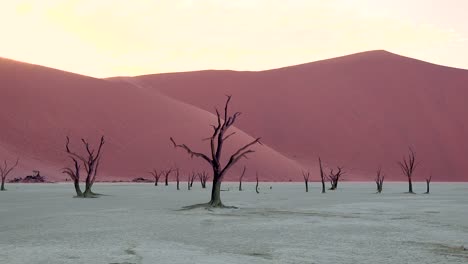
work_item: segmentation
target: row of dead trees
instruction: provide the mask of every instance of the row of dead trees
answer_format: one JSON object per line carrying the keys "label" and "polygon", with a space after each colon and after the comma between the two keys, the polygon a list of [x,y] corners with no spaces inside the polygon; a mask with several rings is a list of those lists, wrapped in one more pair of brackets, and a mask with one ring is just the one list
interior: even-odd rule
{"label": "row of dead trees", "polygon": [[[170,185],[169,184],[169,176],[173,173],[175,174],[176,178],[177,190],[181,189],[180,188],[180,170],[177,168],[169,168],[171,169],[161,170],[159,171],[155,169],[149,172],[153,177],[154,179],[154,186],[158,186],[159,185],[159,181],[161,177],[164,177],[165,185],[166,186]],[[206,184],[209,178],[208,173],[205,171],[199,172],[201,173],[192,172],[187,175],[187,187],[189,191],[193,186],[194,181],[198,178],[202,187],[202,188],[206,188]]]}
{"label": "row of dead trees", "polygon": [[[397,162],[403,173],[408,179],[408,193],[414,194],[413,187],[413,177],[415,170],[417,166],[415,153],[410,147],[408,156],[403,157],[402,161]],[[345,172],[343,171],[343,167],[338,166],[336,172],[334,169],[330,169],[329,175],[326,175],[323,168],[321,159],[319,157],[319,162],[320,174],[322,186],[322,193],[326,193],[326,187],[325,182],[328,178],[331,186],[328,190],[335,190],[338,188],[338,184],[341,177]],[[382,193],[385,176],[380,167],[379,167],[376,174],[375,181],[377,188],[377,193]],[[305,191],[308,192],[309,190],[309,186],[310,172],[302,171],[303,176],[305,185]],[[426,190],[425,194],[430,194],[430,184],[433,176],[431,176],[425,179],[426,183]]]}

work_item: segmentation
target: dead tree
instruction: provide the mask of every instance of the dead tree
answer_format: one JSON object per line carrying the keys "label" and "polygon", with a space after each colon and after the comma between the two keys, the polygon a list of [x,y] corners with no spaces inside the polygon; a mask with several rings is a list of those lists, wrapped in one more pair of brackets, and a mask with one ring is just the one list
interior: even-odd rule
{"label": "dead tree", "polygon": [[246,166],[244,166],[243,169],[241,176],[239,178],[239,191],[242,191],[242,180],[245,174],[246,170]]}
{"label": "dead tree", "polygon": [[322,188],[322,193],[326,193],[325,179],[325,175],[323,170],[322,163],[320,157],[319,158],[320,174],[321,178]]}
{"label": "dead tree", "polygon": [[173,169],[171,168],[162,172],[164,174],[165,178],[165,186],[168,186],[168,179],[170,174],[172,173]]}
{"label": "dead tree", "polygon": [[191,176],[190,174],[190,184],[189,182],[190,188],[194,186],[193,185],[195,179],[197,175],[195,172],[192,172]]}
{"label": "dead tree", "polygon": [[410,152],[407,157],[403,157],[403,160],[399,162],[398,163],[403,173],[408,179],[409,188],[408,193],[414,194],[412,186],[412,177],[414,172],[417,165],[415,162],[415,155],[414,151],[410,148],[409,150]]}
{"label": "dead tree", "polygon": [[258,173],[256,173],[256,193],[259,194],[259,180]]}
{"label": "dead tree", "polygon": [[[105,142],[104,140],[104,136],[102,136],[97,150],[91,148],[90,144],[84,139],[81,139],[87,154],[82,155],[78,154],[75,152],[71,151],[69,145],[70,141],[69,137],[66,137],[66,151],[75,164],[75,174],[76,172],[76,165],[75,161],[78,162],[78,159],[82,163],[86,173],[85,186],[85,191],[83,192],[81,197],[88,198],[98,197],[99,194],[93,193],[91,189],[96,179],[97,174],[100,163],[102,151],[102,148]],[[79,178],[78,180],[78,186],[79,184]],[[79,193],[77,191],[77,196]]]}
{"label": "dead tree", "polygon": [[338,170],[335,174],[333,169],[330,170],[330,174],[329,174],[328,178],[330,182],[331,186],[329,189],[330,190],[336,190],[338,185],[338,183],[341,177],[344,173],[342,170],[343,168],[338,166],[337,168]]}
{"label": "dead tree", "polygon": [[431,175],[429,178],[426,178],[426,190],[425,194],[429,194],[430,192],[430,185],[432,177]]}
{"label": "dead tree", "polygon": [[206,188],[206,183],[209,177],[207,172],[203,171],[204,172],[198,173],[198,176],[201,183],[201,185],[203,189]]}
{"label": "dead tree", "polygon": [[187,184],[188,190],[192,190],[191,189],[193,186],[194,179],[195,179],[197,175],[195,172],[191,172],[193,173],[187,175]]}
{"label": "dead tree", "polygon": [[305,184],[306,193],[307,191],[308,193],[309,187],[308,185],[310,176],[310,172],[303,172],[305,171],[302,172]]}
{"label": "dead tree", "polygon": [[233,115],[229,115],[228,110],[229,103],[231,99],[231,96],[227,96],[227,98],[224,109],[224,120],[222,120],[221,115],[216,108],[217,120],[217,124],[212,126],[213,128],[213,133],[208,139],[210,142],[211,157],[208,156],[200,152],[194,152],[191,148],[184,144],[177,144],[172,137],[170,139],[174,147],[184,149],[192,157],[196,157],[201,158],[211,165],[213,172],[213,183],[210,201],[205,205],[198,205],[201,206],[220,207],[224,207],[220,197],[221,184],[224,176],[228,170],[242,158],[247,156],[250,153],[255,152],[250,147],[258,143],[260,144],[260,137],[255,139],[249,143],[241,147],[231,155],[225,166],[221,166],[221,157],[224,144],[226,140],[236,133],[233,132],[226,135],[229,129],[235,122],[241,113],[236,111]]}
{"label": "dead tree", "polygon": [[175,169],[176,176],[176,180],[177,190],[180,190],[179,186],[180,182],[179,173],[179,169],[177,169],[179,168]]}
{"label": "dead tree", "polygon": [[382,172],[381,168],[378,168],[377,173],[377,177],[376,175],[375,181],[377,185],[377,193],[381,193],[383,189],[383,184],[385,176]]}
{"label": "dead tree", "polygon": [[1,184],[0,191],[6,191],[5,186],[5,182],[8,175],[15,169],[19,162],[19,158],[18,157],[16,161],[13,165],[9,166],[7,160],[4,160],[3,165],[0,165],[0,170]]}
{"label": "dead tree", "polygon": [[158,183],[160,178],[164,172],[165,171],[160,171],[159,173],[156,169],[152,169],[154,170],[149,172],[154,178],[155,182],[154,186],[158,186]]}

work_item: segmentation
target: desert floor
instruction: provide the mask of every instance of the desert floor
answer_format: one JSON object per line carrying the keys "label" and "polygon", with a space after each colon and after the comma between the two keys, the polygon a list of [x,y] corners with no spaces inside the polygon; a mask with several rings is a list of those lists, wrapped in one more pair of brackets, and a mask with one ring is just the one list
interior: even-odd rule
{"label": "desert floor", "polygon": [[243,192],[237,191],[237,183],[223,183],[222,198],[225,204],[237,206],[240,209],[205,209],[179,210],[185,206],[209,201],[210,189],[201,189],[199,182],[189,192],[185,181],[178,192],[173,182],[168,187],[149,184],[96,184],[93,191],[108,195],[95,199],[73,198],[74,190],[70,183],[50,184],[7,184],[7,192],[0,192],[0,263],[16,264],[47,263],[120,263],[305,263],[468,263],[468,252],[460,247],[468,247],[468,183],[432,183],[430,195],[421,194],[425,189],[425,183],[415,183],[416,195],[405,194],[406,183],[384,183],[384,193],[375,195],[375,183],[342,183],[337,191],[329,191],[325,194],[320,193],[319,183],[311,183],[309,193],[304,192],[304,185],[300,183],[260,183],[260,194],[256,194],[254,184],[245,182]]}

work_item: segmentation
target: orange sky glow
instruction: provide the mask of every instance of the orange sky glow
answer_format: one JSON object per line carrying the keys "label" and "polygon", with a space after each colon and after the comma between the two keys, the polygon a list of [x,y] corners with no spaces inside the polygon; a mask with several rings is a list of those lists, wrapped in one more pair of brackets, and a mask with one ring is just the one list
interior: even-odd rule
{"label": "orange sky glow", "polygon": [[367,50],[384,49],[396,53],[440,64],[468,69],[468,22],[464,13],[468,8],[468,1],[458,0],[292,0],[135,0],[22,0],[4,1],[0,3],[0,56],[96,77],[103,77],[210,69],[263,70],[308,62]]}

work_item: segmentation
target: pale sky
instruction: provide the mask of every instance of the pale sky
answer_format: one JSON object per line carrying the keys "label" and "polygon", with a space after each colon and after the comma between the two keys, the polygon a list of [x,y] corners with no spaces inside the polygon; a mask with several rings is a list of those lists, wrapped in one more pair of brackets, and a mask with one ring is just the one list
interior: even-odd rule
{"label": "pale sky", "polygon": [[0,0],[0,56],[96,77],[103,77],[210,69],[261,70],[299,64],[369,50],[381,49],[439,64],[468,69],[468,0]]}

